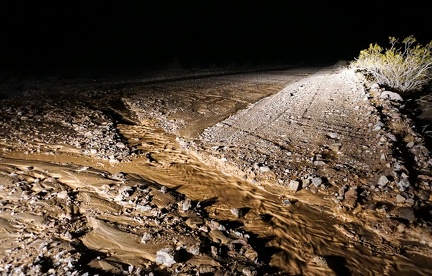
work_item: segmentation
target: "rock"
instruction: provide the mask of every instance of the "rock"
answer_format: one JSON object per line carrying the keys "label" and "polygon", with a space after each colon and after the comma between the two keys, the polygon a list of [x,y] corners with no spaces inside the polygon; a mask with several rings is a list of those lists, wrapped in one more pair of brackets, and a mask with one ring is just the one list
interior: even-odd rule
{"label": "rock", "polygon": [[349,208],[353,208],[356,206],[358,198],[358,195],[357,186],[352,186],[345,194],[344,205]]}
{"label": "rock", "polygon": [[213,266],[206,264],[199,266],[199,274],[197,275],[206,274],[210,274],[208,273],[212,274],[214,273],[216,269]]}
{"label": "rock", "polygon": [[407,188],[411,186],[411,185],[408,179],[407,178],[403,178],[401,179],[397,182],[397,186],[398,186],[400,190],[404,191]]}
{"label": "rock", "polygon": [[256,262],[258,259],[258,253],[253,249],[249,246],[247,246],[247,248],[244,253],[243,255],[250,260],[254,262]]}
{"label": "rock", "polygon": [[204,220],[200,217],[190,217],[185,221],[186,225],[193,229],[198,229],[199,227],[200,226],[204,224]]}
{"label": "rock", "polygon": [[62,191],[58,193],[57,192],[57,197],[61,199],[64,199],[68,197],[68,195],[67,191]]}
{"label": "rock", "polygon": [[149,233],[145,232],[142,237],[141,239],[141,243],[145,243],[144,244],[152,238],[152,235]]}
{"label": "rock", "polygon": [[324,161],[318,160],[319,161],[314,161],[314,165],[317,166],[322,166],[326,164]]}
{"label": "rock", "polygon": [[410,223],[414,221],[415,221],[416,218],[414,212],[412,208],[406,207],[401,207],[403,208],[399,208],[398,213],[398,217],[406,220],[410,222]]}
{"label": "rock", "polygon": [[380,187],[382,187],[386,186],[389,182],[389,181],[387,177],[383,175],[383,176],[380,177],[377,183]]}
{"label": "rock", "polygon": [[311,181],[312,181],[312,184],[316,187],[320,186],[323,182],[322,179],[323,178],[317,177],[313,177]]}
{"label": "rock", "polygon": [[267,166],[263,166],[259,167],[259,170],[263,173],[270,172],[271,171],[269,167]]}
{"label": "rock", "polygon": [[395,135],[391,133],[387,133],[387,135],[386,135],[391,141],[396,142],[397,142],[397,139]]}
{"label": "rock", "polygon": [[298,191],[300,187],[300,182],[295,180],[290,180],[289,184],[288,185],[288,190],[294,192]]}
{"label": "rock", "polygon": [[400,204],[405,202],[405,197],[403,197],[403,196],[398,194],[396,197],[396,201],[399,205]]}
{"label": "rock", "polygon": [[190,199],[187,199],[183,201],[182,204],[182,210],[184,211],[188,211],[191,207],[192,206],[191,201]]}
{"label": "rock", "polygon": [[292,203],[289,199],[285,199],[281,202],[285,205],[291,205]]}
{"label": "rock", "polygon": [[342,144],[340,143],[334,143],[330,145],[329,148],[331,150],[337,152],[339,152],[342,146]]}
{"label": "rock", "polygon": [[253,276],[258,275],[256,269],[255,271],[253,267],[244,267],[242,270],[242,275],[249,276]]}
{"label": "rock", "polygon": [[177,263],[176,262],[174,259],[174,250],[170,248],[165,248],[158,251],[157,250],[155,262],[169,267],[170,266],[173,264]]}
{"label": "rock", "polygon": [[314,256],[312,260],[312,261],[318,265],[323,267],[327,267],[328,266],[327,262],[325,258],[321,256]]}
{"label": "rock", "polygon": [[403,102],[403,98],[397,93],[390,91],[383,91],[380,95],[380,99],[385,100],[389,100],[394,101]]}
{"label": "rock", "polygon": [[373,83],[370,87],[370,89],[375,89],[376,90],[380,89],[380,87],[378,83]]}
{"label": "rock", "polygon": [[349,189],[348,185],[342,185],[344,186],[340,187],[336,196],[340,198],[341,200],[344,199],[345,192]]}
{"label": "rock", "polygon": [[339,139],[340,138],[338,134],[333,132],[332,133],[328,133],[327,136],[332,139]]}
{"label": "rock", "polygon": [[187,252],[189,252],[191,254],[196,256],[200,254],[200,244],[195,244],[187,247]]}
{"label": "rock", "polygon": [[431,196],[431,192],[426,190],[421,190],[419,194],[419,198],[426,201],[429,200],[430,196]]}
{"label": "rock", "polygon": [[240,216],[240,210],[237,208],[231,208],[230,211],[236,218],[239,218]]}
{"label": "rock", "polygon": [[311,184],[311,180],[309,179],[303,179],[302,182],[302,187],[307,187]]}

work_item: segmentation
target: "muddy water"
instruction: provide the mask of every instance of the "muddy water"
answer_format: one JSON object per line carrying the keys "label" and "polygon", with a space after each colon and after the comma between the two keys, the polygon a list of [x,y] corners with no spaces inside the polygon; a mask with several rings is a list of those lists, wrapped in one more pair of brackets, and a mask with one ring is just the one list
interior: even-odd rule
{"label": "muddy water", "polygon": [[[178,191],[197,200],[214,199],[215,203],[208,208],[211,216],[220,220],[239,220],[229,211],[233,208],[246,210],[246,214],[240,220],[247,230],[269,240],[267,245],[271,264],[280,268],[290,275],[416,275],[427,275],[432,273],[432,266],[425,264],[421,267],[417,260],[412,260],[396,253],[394,249],[384,243],[374,234],[364,229],[354,221],[334,217],[323,210],[330,207],[321,199],[311,194],[304,195],[312,205],[292,199],[287,205],[283,192],[274,187],[266,187],[253,184],[225,174],[206,165],[193,155],[182,151],[172,135],[161,132],[153,132],[150,136],[148,130],[143,136],[142,127],[124,126],[122,133],[134,140],[140,139],[143,151],[152,152],[157,164],[142,166],[129,166],[130,171],[140,174],[171,187],[176,187]],[[318,256],[324,256],[328,265],[320,264]],[[359,232],[364,238],[358,237]]]}
{"label": "muddy water", "polygon": [[[420,262],[421,258],[411,259],[402,254],[354,221],[331,215],[329,211],[332,207],[313,194],[303,194],[307,201],[299,201],[294,198],[288,198],[275,187],[255,185],[232,176],[222,174],[214,168],[205,164],[192,154],[184,151],[175,137],[159,129],[152,122],[148,121],[139,126],[119,125],[121,132],[133,145],[146,154],[140,155],[130,162],[114,164],[105,162],[98,162],[68,153],[53,155],[27,155],[10,152],[2,162],[2,171],[17,169],[24,171],[29,167],[46,177],[53,177],[70,189],[79,190],[88,206],[81,206],[81,212],[97,209],[104,214],[105,220],[134,225],[134,221],[124,215],[120,216],[114,215],[121,206],[100,195],[103,187],[110,184],[100,173],[105,171],[113,174],[122,173],[162,184],[195,200],[209,203],[206,209],[210,217],[227,223],[242,225],[245,230],[256,235],[256,241],[262,255],[270,265],[277,267],[286,275],[432,275],[432,265]],[[145,260],[152,260],[157,249],[135,242],[127,229],[109,226],[104,222],[94,219],[89,219],[90,227],[96,229],[82,239],[89,249],[116,257],[118,261],[139,266]],[[88,168],[84,174],[76,174],[77,168]],[[232,210],[236,210],[242,214],[237,216]]]}
{"label": "muddy water", "polygon": [[[125,272],[130,264],[135,267],[150,266],[148,262],[155,262],[156,252],[167,243],[163,238],[171,236],[185,244],[191,243],[168,228],[157,228],[162,237],[146,244],[140,241],[143,231],[149,227],[135,215],[121,211],[130,207],[128,202],[118,199],[119,193],[110,194],[118,187],[123,187],[124,182],[106,176],[122,173],[128,177],[129,185],[136,187],[144,183],[154,183],[161,184],[193,200],[203,203],[210,219],[214,219],[225,224],[244,228],[251,235],[250,242],[258,252],[261,260],[279,269],[283,275],[432,275],[431,259],[415,254],[416,250],[408,251],[399,250],[397,241],[384,241],[373,229],[367,228],[354,216],[347,216],[328,200],[302,189],[294,197],[277,187],[248,182],[230,175],[223,174],[209,160],[183,148],[181,140],[157,127],[157,122],[141,119],[140,124],[116,125],[120,132],[139,153],[129,161],[117,163],[94,159],[80,155],[78,150],[62,146],[55,154],[33,153],[25,154],[21,151],[4,151],[0,163],[0,179],[5,187],[0,189],[2,207],[0,215],[0,249],[6,249],[18,239],[22,242],[16,251],[8,251],[1,257],[17,264],[24,262],[27,252],[42,250],[52,250],[43,246],[46,242],[60,250],[57,255],[70,249],[69,242],[86,250],[81,259],[102,270],[111,270],[114,262],[119,264]],[[171,111],[168,118],[200,118],[192,122],[193,128],[179,129],[182,136],[191,136],[226,116],[227,110],[215,111],[214,117],[204,116],[215,110],[213,106],[197,105],[191,99],[195,98],[196,88],[192,82],[190,95],[182,91],[182,99],[172,98],[172,92],[166,98],[166,102],[190,102],[191,108],[178,109],[178,113]],[[245,101],[235,100],[228,103],[224,101],[214,105],[233,109],[237,109],[257,100],[261,95]],[[31,190],[20,187],[9,178],[17,178],[31,184]],[[161,206],[174,200],[155,191]],[[213,264],[205,255],[192,260],[198,264]],[[250,84],[245,95],[249,95],[252,88],[261,93],[264,87]],[[362,220],[377,220],[374,216],[366,212],[362,216]],[[34,194],[32,205],[23,200]],[[226,91],[241,92],[228,85]],[[30,230],[23,238],[22,229]],[[420,243],[405,248],[422,247]],[[217,95],[217,99],[225,99],[226,95]],[[64,229],[76,233],[71,237]],[[210,82],[209,87],[219,87]],[[208,103],[209,99],[205,98],[201,102]],[[190,115],[187,110],[193,110],[194,114]],[[137,98],[145,98],[139,93]],[[9,183],[13,189],[7,190]],[[68,226],[63,218],[68,218]],[[58,239],[64,242],[57,245]]]}

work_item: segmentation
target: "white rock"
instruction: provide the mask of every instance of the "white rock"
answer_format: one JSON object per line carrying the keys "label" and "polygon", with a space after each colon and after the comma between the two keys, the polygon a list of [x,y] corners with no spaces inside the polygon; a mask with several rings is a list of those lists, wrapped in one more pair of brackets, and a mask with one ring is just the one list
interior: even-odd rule
{"label": "white rock", "polygon": [[339,139],[339,135],[337,133],[331,132],[333,133],[328,133],[327,136],[332,139]]}
{"label": "white rock", "polygon": [[157,250],[155,262],[166,266],[171,266],[171,265],[176,263],[176,261],[174,259],[174,250],[173,250],[169,248],[165,248],[158,251]]}
{"label": "white rock", "polygon": [[383,176],[380,177],[377,184],[381,187],[383,187],[389,183],[389,181],[387,177],[383,175]]}
{"label": "white rock", "polygon": [[408,179],[407,178],[403,178],[396,184],[402,189],[410,187],[411,184],[410,183]]}
{"label": "white rock", "polygon": [[312,184],[317,187],[321,185],[322,183],[322,179],[319,177],[316,177],[312,178]]}
{"label": "white rock", "polygon": [[266,172],[270,172],[270,168],[267,166],[263,166],[259,167],[259,170],[264,173]]}
{"label": "white rock", "polygon": [[67,191],[63,191],[58,193],[57,192],[57,197],[61,199],[64,199],[68,196]]}
{"label": "white rock", "polygon": [[192,206],[191,201],[190,199],[187,199],[183,201],[182,204],[182,210],[185,211],[189,210]]}
{"label": "white rock", "polygon": [[399,203],[404,203],[405,202],[405,198],[402,196],[398,194],[396,197],[396,202]]}
{"label": "white rock", "polygon": [[390,91],[383,91],[380,96],[380,99],[388,99],[392,101],[403,101],[403,98],[397,93]]}
{"label": "white rock", "polygon": [[300,182],[295,180],[290,180],[290,181],[288,185],[288,190],[295,192],[299,190],[300,184]]}

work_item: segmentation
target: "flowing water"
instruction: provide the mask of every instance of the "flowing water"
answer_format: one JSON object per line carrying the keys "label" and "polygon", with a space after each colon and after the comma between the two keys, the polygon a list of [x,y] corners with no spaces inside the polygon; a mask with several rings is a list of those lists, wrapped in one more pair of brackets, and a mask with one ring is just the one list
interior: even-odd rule
{"label": "flowing water", "polygon": [[[394,245],[382,239],[377,233],[363,225],[352,216],[346,216],[326,199],[302,189],[297,194],[302,200],[287,196],[281,188],[264,184],[254,184],[230,175],[224,174],[194,152],[185,150],[175,136],[162,130],[151,120],[142,120],[140,124],[118,124],[117,128],[130,145],[145,154],[139,154],[127,162],[115,163],[97,160],[77,154],[66,147],[52,155],[11,151],[4,151],[0,166],[1,177],[16,175],[33,185],[32,191],[38,185],[36,179],[55,179],[49,190],[46,185],[39,190],[56,191],[58,195],[65,189],[79,199],[80,205],[76,207],[57,201],[49,201],[44,205],[45,211],[25,208],[22,200],[12,197],[10,191],[0,189],[0,198],[9,202],[3,202],[5,207],[11,202],[16,205],[16,210],[3,209],[0,217],[9,223],[1,223],[0,236],[3,245],[11,241],[11,234],[16,232],[12,222],[21,223],[27,222],[34,227],[49,232],[49,227],[43,221],[45,216],[59,218],[83,214],[88,218],[81,227],[88,229],[84,236],[78,237],[89,252],[94,252],[87,258],[97,263],[101,256],[114,256],[117,262],[137,267],[146,264],[147,260],[153,261],[157,249],[137,242],[132,227],[139,227],[139,223],[126,214],[119,215],[119,211],[124,207],[107,194],[106,189],[118,182],[106,178],[107,174],[116,175],[120,173],[131,177],[131,182],[149,182],[163,185],[195,201],[206,203],[207,217],[228,224],[240,226],[251,235],[250,242],[257,250],[261,259],[279,270],[278,275],[432,275],[432,264],[429,259],[413,252],[402,252]],[[99,267],[110,268],[107,263],[99,262]],[[21,212],[20,221],[16,220],[16,212]],[[233,209],[242,214],[236,215]],[[370,220],[376,219],[370,214]]]}

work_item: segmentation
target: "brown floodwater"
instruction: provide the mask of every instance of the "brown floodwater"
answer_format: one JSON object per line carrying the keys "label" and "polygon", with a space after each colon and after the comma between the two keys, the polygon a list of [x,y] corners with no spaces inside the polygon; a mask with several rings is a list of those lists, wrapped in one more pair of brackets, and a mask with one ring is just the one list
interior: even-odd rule
{"label": "brown floodwater", "polygon": [[[106,162],[98,162],[66,152],[55,155],[28,155],[10,152],[1,163],[17,168],[31,166],[36,170],[57,178],[62,183],[74,188],[84,190],[95,197],[100,189],[106,182],[100,174],[74,174],[77,165],[86,166],[113,173],[121,172],[162,184],[179,192],[194,200],[211,202],[207,208],[210,217],[220,221],[243,224],[245,230],[256,235],[257,241],[268,241],[261,245],[270,265],[280,268],[286,275],[432,275],[432,264],[419,255],[398,252],[371,231],[362,227],[361,222],[338,214],[331,205],[318,196],[303,190],[295,197],[288,197],[276,187],[256,185],[232,176],[223,174],[215,168],[206,164],[191,152],[184,151],[174,136],[157,128],[152,122],[148,121],[139,126],[127,125],[119,125],[121,132],[133,144],[139,145],[138,149],[152,153],[152,161],[142,155],[129,162],[114,164]],[[127,232],[123,229],[109,229],[96,225],[99,231],[87,236],[84,241],[90,249],[116,255],[126,263],[138,265],[143,258],[150,258],[143,250],[152,250],[119,237]],[[103,209],[117,208],[100,199],[87,207]],[[234,207],[244,212],[239,219],[231,211]],[[128,222],[122,217],[112,217],[118,222]],[[90,221],[93,227],[98,223]]]}
{"label": "brown floodwater", "polygon": [[[420,233],[417,241],[401,239],[403,228],[393,237],[380,233],[364,221],[380,223],[380,219],[374,213],[363,210],[361,215],[348,214],[330,199],[303,189],[292,195],[280,187],[265,183],[252,183],[236,176],[223,173],[218,167],[221,160],[212,160],[184,147],[182,140],[158,127],[158,123],[145,119],[144,113],[139,122],[115,125],[130,146],[143,153],[136,155],[129,161],[111,162],[84,156],[76,149],[62,145],[56,145],[56,154],[26,153],[22,151],[5,150],[0,159],[0,177],[20,174],[30,183],[36,183],[35,178],[45,179],[52,178],[59,182],[51,187],[60,194],[64,189],[74,193],[81,203],[79,213],[86,214],[89,232],[80,239],[88,249],[115,257],[118,262],[138,267],[148,260],[154,261],[156,252],[160,247],[141,244],[125,225],[139,226],[138,222],[126,214],[117,215],[123,206],[104,192],[113,181],[104,177],[104,173],[130,175],[133,179],[149,181],[163,185],[193,200],[205,203],[209,218],[235,225],[239,225],[252,235],[250,242],[255,248],[259,248],[260,257],[281,271],[282,275],[432,275],[432,252],[428,252]],[[217,94],[214,83],[198,82],[207,89],[214,89],[201,94],[201,102],[196,103],[196,83],[154,85],[151,89],[157,99],[162,92],[167,90],[166,102],[178,103],[179,108],[166,115],[170,119],[187,118],[188,127],[179,130],[182,136],[191,137],[235,111],[263,97],[276,92],[287,84],[286,79],[271,85],[250,83],[246,92],[242,91],[245,85],[233,84],[219,78],[218,85],[234,95]],[[0,214],[0,249],[4,249],[13,241],[11,237],[17,230],[8,224],[15,219],[27,224],[28,228],[50,232],[49,227],[44,224],[44,216],[61,218],[70,216],[75,207],[45,203],[43,212],[23,206],[27,203],[2,188],[0,192],[0,199],[16,205],[16,210],[4,209]],[[102,220],[94,218],[93,210],[97,210]],[[170,92],[177,86],[181,93]],[[107,263],[99,262],[99,267],[106,267]],[[302,78],[300,73],[292,81]],[[242,214],[237,216],[232,210],[236,210]],[[136,98],[141,98],[142,94],[136,94]],[[100,99],[103,105],[106,99]],[[109,225],[104,222],[116,222]]]}

